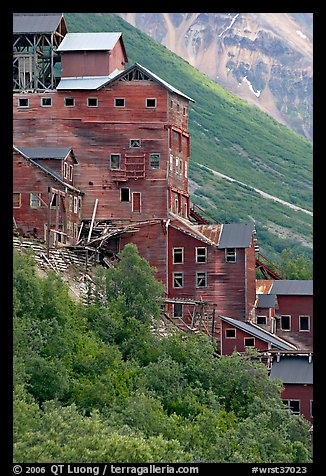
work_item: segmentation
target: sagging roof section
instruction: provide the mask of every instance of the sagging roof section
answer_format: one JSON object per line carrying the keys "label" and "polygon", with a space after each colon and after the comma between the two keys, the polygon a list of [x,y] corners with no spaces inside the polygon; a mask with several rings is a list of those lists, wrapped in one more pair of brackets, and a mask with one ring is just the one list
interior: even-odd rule
{"label": "sagging roof section", "polygon": [[223,316],[219,316],[220,319],[225,322],[247,333],[268,343],[281,350],[295,350],[296,346],[284,341],[284,340],[269,332],[253,324],[248,322],[244,322],[231,318]]}
{"label": "sagging roof section", "polygon": [[13,13],[13,34],[47,34],[55,32],[62,21],[65,26],[65,21],[62,13]]}
{"label": "sagging roof section", "polygon": [[275,379],[279,379],[288,384],[313,384],[313,363],[312,358],[310,362],[309,356],[299,356],[295,357],[291,356],[292,357],[281,357],[279,361],[274,360],[271,368],[270,377]]}

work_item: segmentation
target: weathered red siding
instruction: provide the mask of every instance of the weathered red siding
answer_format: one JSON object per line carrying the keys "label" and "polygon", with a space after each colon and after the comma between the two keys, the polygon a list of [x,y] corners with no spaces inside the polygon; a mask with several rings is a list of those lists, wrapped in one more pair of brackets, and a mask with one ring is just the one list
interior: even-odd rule
{"label": "weathered red siding", "polygon": [[[240,352],[245,352],[246,348],[244,344],[244,338],[252,338],[251,335],[241,330],[236,328],[230,324],[222,321],[221,321],[221,355],[232,355],[233,351]],[[268,343],[262,340],[255,337],[255,343],[254,347],[260,350],[268,350]],[[225,333],[226,329],[235,329],[236,334],[236,338],[226,338]]]}
{"label": "weathered red siding", "polygon": [[300,400],[300,412],[308,421],[313,422],[313,418],[311,415],[311,401],[313,401],[313,385],[307,384],[284,384],[284,389],[281,395],[282,399]]}
{"label": "weathered red siding", "polygon": [[[279,308],[277,312],[277,316],[286,315],[291,315],[291,329],[288,331],[280,329],[280,319],[277,323],[277,335],[289,341],[294,341],[300,345],[300,348],[312,349],[313,345],[313,296],[278,295],[278,304]],[[299,316],[303,315],[310,316],[310,327],[309,331],[299,331]]]}

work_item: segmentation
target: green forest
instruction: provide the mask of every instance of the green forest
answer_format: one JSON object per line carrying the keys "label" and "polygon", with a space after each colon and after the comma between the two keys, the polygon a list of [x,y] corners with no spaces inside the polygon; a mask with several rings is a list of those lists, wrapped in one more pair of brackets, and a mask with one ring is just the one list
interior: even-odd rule
{"label": "green forest", "polygon": [[[191,136],[191,153],[189,161],[189,177],[193,186],[190,198],[218,221],[227,223],[255,221],[258,240],[263,254],[273,261],[278,260],[283,249],[290,249],[295,257],[302,253],[312,260],[312,215],[313,201],[312,166],[313,150],[312,143],[295,133],[266,114],[230,93],[194,68],[187,62],[147,35],[113,14],[103,13],[65,13],[68,32],[116,31],[122,33],[129,61],[127,67],[136,61],[195,100],[189,107],[189,129]],[[304,209],[309,213],[297,211],[259,195],[254,187]],[[231,182],[213,175],[208,169],[215,170],[247,185],[242,185],[237,182]]]}
{"label": "green forest", "polygon": [[67,463],[72,462],[97,463],[110,461],[129,463],[154,462],[158,463],[227,462],[305,463],[312,461],[308,422],[285,408],[280,397],[282,382],[269,379],[266,367],[251,354],[216,357],[213,343],[207,336],[181,333],[170,327],[164,336],[160,331],[160,301],[163,291],[162,285],[154,279],[155,270],[140,256],[135,244],[128,244],[119,255],[118,264],[113,268],[100,268],[96,278],[96,292],[83,303],[71,299],[66,284],[58,274],[51,272],[42,277],[37,273],[33,255],[14,252],[13,260],[14,384],[14,461],[21,463]]}

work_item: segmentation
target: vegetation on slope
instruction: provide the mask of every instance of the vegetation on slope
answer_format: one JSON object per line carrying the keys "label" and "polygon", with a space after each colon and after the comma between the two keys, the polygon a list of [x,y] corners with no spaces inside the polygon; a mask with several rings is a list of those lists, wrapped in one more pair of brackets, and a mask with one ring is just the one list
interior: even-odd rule
{"label": "vegetation on slope", "polygon": [[[307,210],[312,211],[312,144],[255,107],[249,105],[209,79],[175,54],[120,18],[108,13],[66,13],[66,18],[69,32],[122,31],[130,64],[138,62],[194,99],[195,103],[190,106],[189,126],[192,148],[190,160],[189,176],[198,185],[192,195],[193,201],[199,204],[218,220],[232,222],[253,220],[256,224],[258,238],[262,251],[272,259],[277,258],[283,249],[289,248],[296,254],[303,252],[307,257],[312,257],[312,218],[308,214],[296,211],[262,197],[251,189],[254,187]],[[198,164],[203,165],[247,184],[247,188],[215,177],[206,169],[200,168]]]}
{"label": "vegetation on slope", "polygon": [[285,408],[280,398],[281,382],[269,380],[266,367],[261,363],[234,354],[230,357],[214,358],[214,346],[207,337],[174,333],[163,337],[157,331],[159,320],[158,298],[162,292],[161,285],[153,278],[154,270],[138,254],[135,244],[124,247],[117,268],[101,271],[98,276],[98,294],[94,302],[85,305],[73,302],[69,297],[66,284],[52,271],[43,280],[36,275],[33,258],[14,253],[14,461],[21,463],[106,462],[140,463],[144,462],[185,463],[196,461],[221,462],[261,462],[302,463],[311,461],[309,423]]}

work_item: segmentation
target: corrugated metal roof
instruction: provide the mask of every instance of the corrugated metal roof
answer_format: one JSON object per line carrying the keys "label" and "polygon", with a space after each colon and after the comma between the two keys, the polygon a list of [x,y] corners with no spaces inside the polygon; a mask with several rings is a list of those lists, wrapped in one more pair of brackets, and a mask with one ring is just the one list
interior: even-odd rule
{"label": "corrugated metal roof", "polygon": [[269,293],[279,295],[313,295],[313,280],[277,280],[273,282],[273,285]]}
{"label": "corrugated metal roof", "polygon": [[246,248],[250,246],[252,238],[252,235],[255,229],[254,223],[250,223],[242,224],[235,223],[231,224],[224,224],[222,230],[219,244],[218,249],[231,248]]}
{"label": "corrugated metal roof", "polygon": [[281,357],[279,361],[274,360],[272,364],[270,375],[271,378],[277,378],[281,380],[285,383],[292,384],[313,384],[313,361],[309,362],[309,358],[304,356],[299,356],[295,357],[291,356],[292,357]]}
{"label": "corrugated metal roof", "polygon": [[53,33],[57,28],[60,23],[62,17],[62,13],[13,13],[13,34],[26,33]]}
{"label": "corrugated metal roof", "polygon": [[58,52],[67,51],[107,51],[112,50],[122,34],[121,32],[93,32],[89,33],[67,33],[59,46],[57,50]]}
{"label": "corrugated metal roof", "polygon": [[269,293],[274,281],[272,280],[256,280],[256,294],[267,294]]}
{"label": "corrugated metal roof", "polygon": [[18,146],[17,148],[27,157],[31,159],[59,159],[61,160],[67,157],[67,155],[72,151],[71,147],[22,147]]}
{"label": "corrugated metal roof", "polygon": [[211,241],[216,244],[218,244],[221,232],[222,226],[221,224],[213,224],[211,225],[192,225],[192,226],[195,230],[199,232]]}
{"label": "corrugated metal roof", "polygon": [[277,302],[277,300],[276,295],[270,294],[258,294],[257,297],[257,302],[256,307],[259,308],[276,308]]}
{"label": "corrugated metal roof", "polygon": [[291,350],[296,349],[296,347],[273,334],[260,328],[252,323],[240,321],[235,319],[223,316],[217,316],[222,320],[247,333],[264,341],[269,343],[273,346],[281,350]]}
{"label": "corrugated metal roof", "polygon": [[62,78],[57,86],[57,90],[97,90],[104,86],[112,80],[115,76],[122,71],[115,69],[110,75],[106,76],[94,76],[74,77],[70,77]]}

